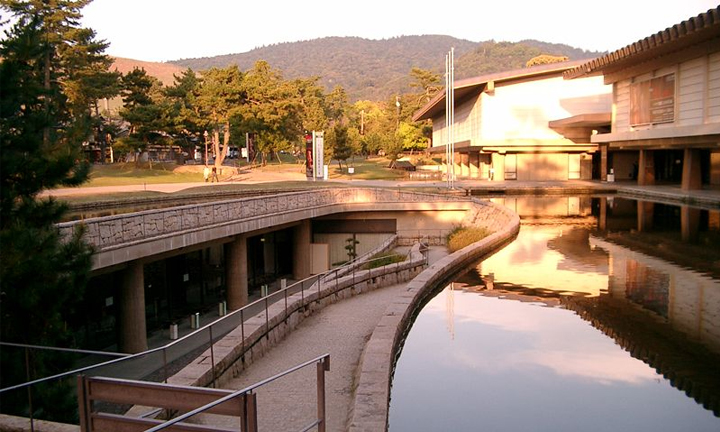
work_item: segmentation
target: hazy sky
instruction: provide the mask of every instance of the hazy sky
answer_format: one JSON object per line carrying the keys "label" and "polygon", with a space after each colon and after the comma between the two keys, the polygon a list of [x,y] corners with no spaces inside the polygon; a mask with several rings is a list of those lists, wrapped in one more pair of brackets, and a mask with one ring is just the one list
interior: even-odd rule
{"label": "hazy sky", "polygon": [[266,45],[312,39],[329,36],[357,36],[372,39],[381,39],[405,35],[442,34],[478,42],[493,39],[497,41],[515,41],[530,39],[566,44],[587,50],[612,51],[718,6],[718,0],[497,0],[493,1],[361,0],[357,1],[319,0],[201,0],[94,0],[84,11],[83,25],[95,29],[99,37],[111,43],[107,54],[149,61],[160,61],[245,52]]}

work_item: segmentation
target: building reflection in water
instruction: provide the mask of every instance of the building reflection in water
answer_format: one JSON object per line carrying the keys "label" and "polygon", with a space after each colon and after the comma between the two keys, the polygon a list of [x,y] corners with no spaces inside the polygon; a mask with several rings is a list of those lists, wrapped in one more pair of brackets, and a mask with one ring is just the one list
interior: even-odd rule
{"label": "building reflection in water", "polygon": [[[716,430],[720,409],[720,292],[718,245],[720,218],[717,210],[694,209],[608,197],[572,196],[492,198],[519,213],[523,224],[516,241],[454,279],[451,290],[445,289],[425,306],[412,326],[396,367],[391,404],[390,430],[407,430],[410,426],[426,427],[429,420],[417,414],[417,395],[426,394],[444,383],[454,389],[433,399],[453,399],[451,405],[434,409],[457,413],[451,418],[458,430],[482,428],[509,430],[507,425],[538,430],[575,430],[588,426],[594,430],[611,430],[611,417],[621,429],[631,423],[634,430],[661,430],[687,424],[690,430]],[[519,403],[537,392],[547,401],[534,400],[538,407],[581,401],[573,415],[583,418],[540,427],[535,418],[521,419],[525,412],[499,412],[505,396]],[[455,393],[471,400],[492,400],[492,416],[481,410],[458,421],[459,413],[469,410]],[[659,402],[683,396],[676,392],[680,390],[704,408],[704,414],[680,414],[678,402]],[[613,340],[615,349],[602,344],[598,334],[577,327],[577,316]],[[546,314],[562,308],[575,313],[574,320],[563,314]],[[667,384],[648,387],[648,383],[665,377]],[[624,385],[614,396],[622,402],[602,398]],[[415,423],[402,413],[412,411]],[[595,412],[587,403],[599,403]]]}
{"label": "building reflection in water", "polygon": [[[523,301],[554,298],[612,338],[635,357],[642,360],[670,380],[672,384],[720,416],[720,371],[717,366],[720,359],[720,285],[717,241],[720,236],[720,211],[608,197],[556,197],[501,198],[492,200],[514,210],[520,215],[526,235],[521,235],[509,248],[512,252],[498,254],[482,262],[472,271],[459,278],[467,290],[499,290]],[[691,268],[699,262],[699,269]]]}

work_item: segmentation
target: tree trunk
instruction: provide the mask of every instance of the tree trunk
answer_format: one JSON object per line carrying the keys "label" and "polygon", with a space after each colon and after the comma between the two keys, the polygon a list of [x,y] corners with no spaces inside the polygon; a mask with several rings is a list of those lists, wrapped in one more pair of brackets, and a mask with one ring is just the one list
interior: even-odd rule
{"label": "tree trunk", "polygon": [[274,153],[280,165],[282,164],[282,162],[277,151],[274,151]]}
{"label": "tree trunk", "polygon": [[214,140],[213,144],[215,152],[215,158],[214,165],[219,169],[222,165],[228,153],[230,137],[230,127],[229,122],[225,122],[225,127],[223,133],[223,145],[221,150],[219,147],[219,130],[214,131]]}
{"label": "tree trunk", "polygon": [[[51,69],[50,64],[51,58],[50,51],[48,47],[46,47],[45,57],[44,72],[44,88],[48,94],[44,96],[44,103],[46,111],[48,113],[50,108],[49,103],[49,97],[51,86]],[[49,126],[43,127],[43,143],[46,149],[48,148],[50,140],[50,130]]]}

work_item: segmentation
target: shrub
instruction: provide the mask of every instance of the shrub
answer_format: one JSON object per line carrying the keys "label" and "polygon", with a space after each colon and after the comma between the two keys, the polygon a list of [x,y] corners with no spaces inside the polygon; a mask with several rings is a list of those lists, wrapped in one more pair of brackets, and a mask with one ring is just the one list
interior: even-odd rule
{"label": "shrub", "polygon": [[369,262],[362,268],[369,269],[376,268],[391,264],[405,261],[406,257],[400,254],[389,252],[385,252],[383,253],[379,253],[373,256]]}
{"label": "shrub", "polygon": [[483,239],[492,233],[488,230],[480,227],[455,227],[447,236],[447,246],[450,252],[454,252]]}

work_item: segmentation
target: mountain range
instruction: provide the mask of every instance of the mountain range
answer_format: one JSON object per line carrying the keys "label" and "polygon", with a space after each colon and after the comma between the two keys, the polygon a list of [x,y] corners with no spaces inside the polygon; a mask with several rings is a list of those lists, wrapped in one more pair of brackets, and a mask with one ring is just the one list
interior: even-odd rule
{"label": "mountain range", "polygon": [[257,60],[266,60],[273,68],[281,70],[286,79],[317,76],[328,91],[339,84],[345,89],[351,101],[360,100],[386,100],[398,94],[410,92],[411,72],[413,66],[438,73],[442,77],[445,67],[445,56],[453,46],[455,51],[455,79],[459,79],[503,71],[523,68],[528,60],[542,54],[565,56],[572,60],[587,59],[597,57],[605,53],[587,51],[562,44],[552,44],[528,39],[517,43],[492,41],[477,42],[440,35],[419,36],[403,36],[379,40],[374,40],[355,37],[329,37],[304,41],[283,43],[260,47],[247,52],[200,58],[182,59],[165,63],[182,69],[189,68],[199,72],[213,67],[221,68],[234,64],[247,71]]}

